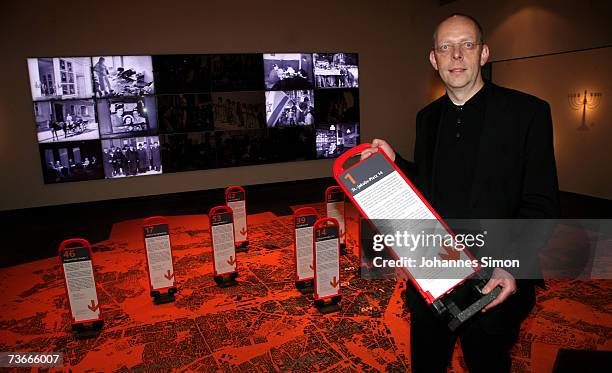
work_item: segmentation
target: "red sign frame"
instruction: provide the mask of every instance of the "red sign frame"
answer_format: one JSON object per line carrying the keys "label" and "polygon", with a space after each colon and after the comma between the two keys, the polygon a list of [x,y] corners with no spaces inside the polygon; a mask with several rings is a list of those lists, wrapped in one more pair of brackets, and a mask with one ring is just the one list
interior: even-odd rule
{"label": "red sign frame", "polygon": [[[176,288],[176,273],[174,267],[174,258],[172,249],[173,247],[172,242],[172,238],[170,232],[170,226],[168,221],[166,217],[160,216],[152,216],[144,219],[142,224],[143,232],[143,247],[145,251],[145,259],[146,267],[149,283],[150,291],[160,291],[173,288]],[[173,276],[172,286],[165,287],[159,288],[154,288],[151,281],[151,277],[149,269],[148,258],[146,251],[145,227],[160,225],[165,223],[168,227],[168,236],[170,247],[172,268],[171,268]]]}
{"label": "red sign frame", "polygon": [[[295,281],[307,281],[315,278],[314,276],[300,279],[298,275],[297,266],[297,239],[296,234],[295,221],[298,217],[305,216],[315,216],[315,219],[318,219],[318,215],[315,209],[311,207],[303,207],[294,211],[293,218],[294,225],[293,234],[293,241],[294,267]],[[313,233],[314,231],[314,225],[313,227]],[[314,267],[314,260],[313,265]]]}
{"label": "red sign frame", "polygon": [[[235,245],[239,245],[245,242],[248,242],[248,214],[246,200],[246,193],[244,188],[240,186],[231,186],[225,189],[225,203],[229,208],[228,201],[230,193],[237,192],[242,192],[244,196],[245,212],[245,227],[246,231],[245,236],[245,240],[240,241],[236,241],[236,236],[234,233],[234,239]],[[235,217],[232,211],[233,219],[233,224]]]}
{"label": "red sign frame", "polygon": [[[333,298],[340,295],[340,278],[336,279],[338,280],[337,294],[329,295],[322,297],[319,296],[317,290],[317,282],[316,259],[316,230],[324,224],[330,225],[334,225],[338,227],[338,231],[340,231],[340,227],[338,221],[334,218],[329,218],[325,217],[317,220],[313,227],[313,256],[314,278],[314,300],[324,300]],[[338,245],[337,249],[338,257],[338,276],[340,277],[340,241],[338,236]]]}
{"label": "red sign frame", "polygon": [[[339,186],[354,204],[362,216],[369,220],[370,219],[344,185],[340,178],[341,174],[360,164],[364,160],[361,160],[347,169],[342,168],[347,160],[353,157],[358,156],[365,150],[369,149],[373,146],[368,143],[364,143],[350,149],[343,153],[334,161],[333,168],[333,175]],[[415,193],[446,230],[450,234],[454,237],[455,233],[451,229],[424,197],[421,193],[389,157],[381,147],[377,149]],[[419,284],[409,271],[404,268],[403,271],[426,301],[430,304],[450,293],[457,287],[475,274],[481,269],[479,263],[475,268],[474,272],[469,276],[463,279],[458,283],[436,298],[432,296],[429,292],[423,291]],[[467,249],[463,250],[470,259],[475,259]],[[391,249],[390,252],[395,259],[399,259]],[[373,226],[376,231],[378,230]]]}
{"label": "red sign frame", "polygon": [[[102,320],[101,316],[102,312],[99,299],[98,289],[98,285],[95,276],[95,271],[93,259],[93,254],[90,243],[84,238],[71,238],[73,239],[68,239],[61,242],[58,249],[58,256],[60,263],[61,272],[64,279],[64,287],[68,301],[68,305],[71,316],[71,324],[74,325],[93,322],[100,321]],[[63,262],[61,258],[64,251],[82,247],[86,247],[88,250],[92,266],[95,288],[96,296],[100,313],[98,318],[90,319],[86,320],[76,321],[73,314],[65,275]],[[78,244],[83,245],[76,247],[67,247],[73,244]]]}
{"label": "red sign frame", "polygon": [[[238,272],[238,263],[236,255],[234,259],[236,261],[235,265],[235,269],[232,271],[222,273],[218,273],[216,269],[215,261],[214,238],[212,231],[213,226],[212,225],[213,216],[220,214],[228,213],[232,214],[232,233],[234,236],[234,248],[236,244],[233,224],[234,219],[233,214],[233,210],[228,206],[216,206],[211,209],[209,213],[210,232],[213,270],[214,276],[221,276]],[[236,250],[234,253],[236,254]]]}

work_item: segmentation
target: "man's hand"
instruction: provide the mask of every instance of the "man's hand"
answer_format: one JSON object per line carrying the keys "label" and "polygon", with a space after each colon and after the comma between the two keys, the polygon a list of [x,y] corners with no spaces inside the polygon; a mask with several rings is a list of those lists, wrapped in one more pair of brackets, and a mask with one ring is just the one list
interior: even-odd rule
{"label": "man's hand", "polygon": [[379,139],[374,139],[371,143],[371,148],[362,151],[361,156],[361,160],[365,159],[375,153],[381,148],[387,155],[392,161],[395,161],[395,153],[389,144],[385,140]]}
{"label": "man's hand", "polygon": [[495,268],[493,272],[492,276],[485,286],[482,291],[483,294],[487,294],[497,286],[501,286],[502,290],[498,296],[482,310],[483,313],[498,305],[502,303],[510,296],[516,293],[517,288],[515,278],[511,274],[504,270],[500,268]]}

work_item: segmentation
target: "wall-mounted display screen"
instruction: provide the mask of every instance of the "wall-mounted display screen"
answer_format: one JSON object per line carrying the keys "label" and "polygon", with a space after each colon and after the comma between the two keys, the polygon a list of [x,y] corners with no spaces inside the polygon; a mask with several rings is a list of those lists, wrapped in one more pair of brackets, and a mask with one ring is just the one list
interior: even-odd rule
{"label": "wall-mounted display screen", "polygon": [[34,113],[35,130],[39,145],[45,183],[53,183],[150,175],[173,172],[336,157],[345,150],[359,144],[359,128],[358,55],[353,53],[251,53],[247,54],[208,54],[133,56],[100,56],[31,58],[27,60]]}

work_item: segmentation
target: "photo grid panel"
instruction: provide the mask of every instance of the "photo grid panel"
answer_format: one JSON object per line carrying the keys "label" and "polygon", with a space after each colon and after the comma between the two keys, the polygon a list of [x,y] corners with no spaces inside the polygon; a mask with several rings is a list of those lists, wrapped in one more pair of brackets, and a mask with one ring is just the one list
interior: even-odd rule
{"label": "photo grid panel", "polygon": [[33,104],[34,119],[45,183],[52,183],[149,175],[162,173],[334,157],[359,143],[358,55],[345,53],[269,53],[255,54],[61,57],[31,58],[27,60]]}

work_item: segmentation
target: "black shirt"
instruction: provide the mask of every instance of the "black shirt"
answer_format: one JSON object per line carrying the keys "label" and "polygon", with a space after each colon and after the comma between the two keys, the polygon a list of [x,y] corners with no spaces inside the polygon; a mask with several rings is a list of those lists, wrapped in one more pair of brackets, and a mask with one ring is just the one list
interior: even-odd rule
{"label": "black shirt", "polygon": [[488,89],[488,82],[481,89],[463,105],[455,105],[447,95],[445,99],[446,103],[442,115],[435,154],[436,162],[436,168],[434,174],[433,206],[442,218],[467,218],[469,210],[469,200],[474,174],[474,169],[480,144],[480,140],[484,119],[486,90]]}

